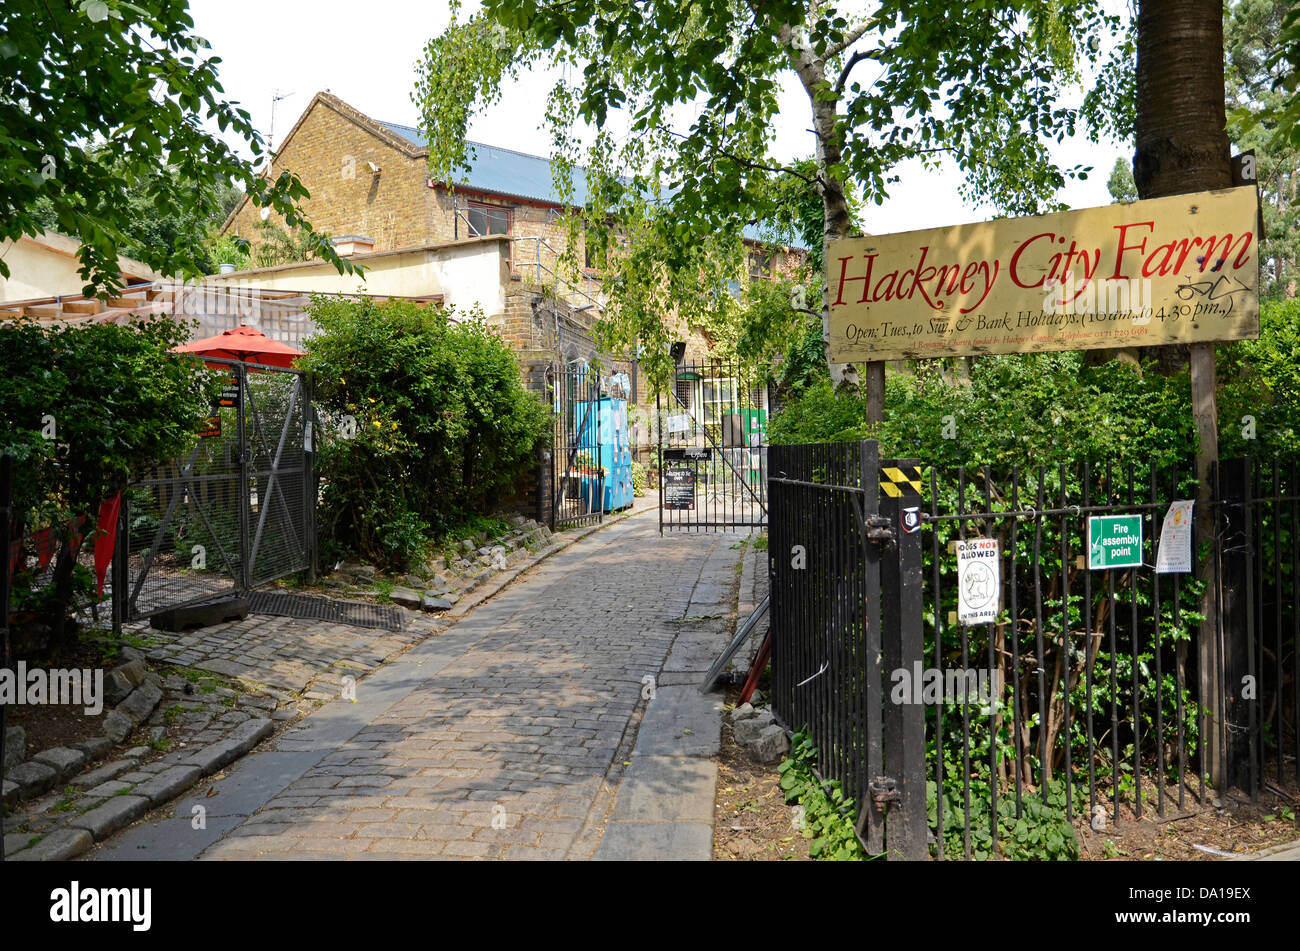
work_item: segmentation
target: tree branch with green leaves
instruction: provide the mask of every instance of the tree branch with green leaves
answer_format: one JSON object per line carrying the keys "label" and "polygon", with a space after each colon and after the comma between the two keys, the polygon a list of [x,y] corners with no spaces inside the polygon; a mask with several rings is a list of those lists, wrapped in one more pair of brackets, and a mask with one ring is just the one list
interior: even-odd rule
{"label": "tree branch with green leaves", "polygon": [[[575,0],[559,3],[486,0],[481,12],[463,20],[454,6],[452,26],[429,42],[415,90],[435,178],[462,151],[472,116],[500,100],[506,80],[549,66],[555,76],[545,121],[552,136],[555,176],[562,196],[573,206],[571,250],[583,232],[603,261],[611,253],[620,267],[605,271],[609,304],[602,328],[606,341],[649,354],[651,380],[672,370],[665,349],[679,329],[728,306],[720,289],[743,272],[745,225],[780,217],[771,180],[792,166],[773,153],[772,127],[783,118],[781,85],[793,77],[805,94],[814,139],[811,181],[821,208],[821,229],[812,242],[822,259],[829,243],[871,223],[851,215],[852,203],[881,204],[906,161],[948,155],[966,175],[965,196],[1014,214],[1054,210],[1056,190],[1088,169],[1057,167],[1046,146],[1075,133],[1079,110],[1060,105],[1063,92],[1080,86],[1083,66],[1096,63],[1100,42],[1086,42],[1124,29],[1093,0],[1013,0],[995,5],[936,5],[915,0],[880,0],[864,5],[782,0],[766,3]],[[857,386],[856,367],[827,364],[837,386]],[[881,71],[871,83],[854,80],[853,69],[869,58]],[[575,202],[579,163],[584,166],[585,196]],[[823,296],[823,321],[828,322],[829,301]]]}
{"label": "tree branch with green leaves", "polygon": [[[35,235],[49,225],[81,242],[79,257],[86,293],[109,296],[121,288],[117,256],[126,251],[161,273],[192,277],[205,273],[207,235],[202,227],[182,232],[166,243],[133,241],[141,187],[153,209],[163,215],[183,213],[203,221],[216,215],[232,182],[241,187],[255,205],[269,208],[304,237],[312,253],[348,274],[359,270],[336,254],[328,236],[315,231],[300,209],[309,193],[297,176],[285,170],[273,177],[260,173],[255,163],[267,153],[248,112],[225,100],[217,72],[220,59],[209,54],[209,44],[195,33],[185,2],[105,0],[6,0],[0,22],[0,240]],[[251,149],[253,162],[240,157],[223,139],[204,128],[210,122]],[[0,275],[9,276],[8,265],[0,258]]]}

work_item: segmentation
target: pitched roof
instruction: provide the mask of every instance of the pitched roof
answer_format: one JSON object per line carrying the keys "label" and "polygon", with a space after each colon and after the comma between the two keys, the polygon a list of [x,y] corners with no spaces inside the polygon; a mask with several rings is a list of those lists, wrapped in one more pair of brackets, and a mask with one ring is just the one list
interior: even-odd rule
{"label": "pitched roof", "polygon": [[[564,204],[555,187],[548,158],[501,147],[470,141],[466,157],[470,171],[458,171],[458,178],[449,184],[499,196],[535,201],[560,206]],[[427,157],[428,143],[417,128],[397,123],[373,119],[330,93],[322,91],[317,93],[281,143],[282,151],[313,107],[320,101],[363,128],[414,158]],[[575,167],[572,204],[576,206],[586,205],[588,199],[586,169]],[[757,225],[746,225],[743,236],[752,243],[774,244]],[[234,221],[243,205],[242,201],[231,213],[223,227],[223,231]],[[796,242],[793,247],[803,249]]]}
{"label": "pitched roof", "polygon": [[[467,140],[466,160],[470,170],[456,172],[459,176],[450,184],[483,192],[559,205],[564,204],[554,185],[550,160],[546,157],[529,154],[506,148]],[[428,143],[417,128],[376,119],[377,124],[419,149],[427,154]],[[580,166],[574,168],[572,205],[585,206],[588,198],[586,169]],[[749,241],[766,244],[771,242],[757,225],[746,225],[743,236]]]}

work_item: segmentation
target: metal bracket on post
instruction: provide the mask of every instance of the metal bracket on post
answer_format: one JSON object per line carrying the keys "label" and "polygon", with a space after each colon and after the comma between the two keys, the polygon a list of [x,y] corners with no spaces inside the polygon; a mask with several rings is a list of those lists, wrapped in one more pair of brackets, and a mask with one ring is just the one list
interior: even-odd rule
{"label": "metal bracket on post", "polygon": [[883,811],[886,804],[900,802],[901,796],[897,788],[897,784],[894,778],[883,776],[879,776],[868,783],[868,789],[872,802],[877,809]]}
{"label": "metal bracket on post", "polygon": [[883,547],[888,547],[896,543],[896,537],[891,527],[893,522],[889,517],[877,515],[865,518],[865,533],[868,540]]}

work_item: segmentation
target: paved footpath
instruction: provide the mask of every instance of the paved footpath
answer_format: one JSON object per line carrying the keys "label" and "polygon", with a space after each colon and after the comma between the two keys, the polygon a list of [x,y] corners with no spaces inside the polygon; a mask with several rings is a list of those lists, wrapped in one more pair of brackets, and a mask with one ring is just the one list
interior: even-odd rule
{"label": "paved footpath", "polygon": [[232,767],[227,775],[85,856],[90,859],[708,858],[709,854],[720,699],[698,695],[695,685],[727,637],[737,578],[737,535],[659,535],[654,517],[642,516],[607,527],[542,563],[446,632],[426,640],[357,683],[355,701],[335,699]]}

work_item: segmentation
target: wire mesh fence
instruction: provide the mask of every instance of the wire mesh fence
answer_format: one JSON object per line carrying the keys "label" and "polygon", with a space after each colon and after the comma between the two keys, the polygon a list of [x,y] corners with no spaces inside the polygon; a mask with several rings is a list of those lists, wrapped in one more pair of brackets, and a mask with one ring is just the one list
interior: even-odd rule
{"label": "wire mesh fence", "polygon": [[208,365],[228,374],[224,389],[191,454],[148,471],[125,491],[118,554],[122,617],[129,620],[245,590],[312,566],[314,481],[312,476],[310,391],[305,376],[298,371],[206,358]]}

